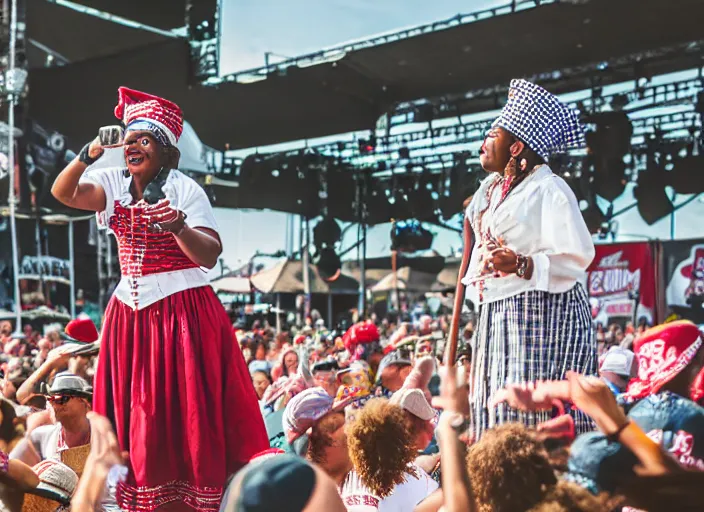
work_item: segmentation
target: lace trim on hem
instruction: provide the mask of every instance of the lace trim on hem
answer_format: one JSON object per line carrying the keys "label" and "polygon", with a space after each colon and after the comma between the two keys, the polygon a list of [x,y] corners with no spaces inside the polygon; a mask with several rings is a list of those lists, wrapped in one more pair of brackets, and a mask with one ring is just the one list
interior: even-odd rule
{"label": "lace trim on hem", "polygon": [[137,487],[122,483],[118,484],[116,495],[117,502],[121,509],[129,511],[142,512],[152,512],[163,505],[177,501],[181,501],[196,510],[218,512],[222,496],[222,488],[208,487],[196,487],[185,481],[172,481],[167,483],[153,487]]}

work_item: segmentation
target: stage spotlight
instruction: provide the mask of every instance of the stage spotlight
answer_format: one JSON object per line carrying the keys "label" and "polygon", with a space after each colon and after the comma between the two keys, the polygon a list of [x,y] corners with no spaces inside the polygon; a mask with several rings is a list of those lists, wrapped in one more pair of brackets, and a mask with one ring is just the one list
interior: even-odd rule
{"label": "stage spotlight", "polygon": [[396,250],[400,252],[413,252],[430,249],[435,235],[423,227],[419,221],[415,220],[408,220],[406,221],[398,221],[393,224],[391,234],[392,250]]}
{"label": "stage spotlight", "polygon": [[690,129],[690,139],[686,149],[686,155],[674,161],[674,168],[670,172],[670,184],[678,194],[699,194],[704,193],[704,161],[703,149],[700,145],[699,154],[695,154],[695,147],[696,129]]}
{"label": "stage spotlight", "polygon": [[586,138],[589,158],[594,170],[594,189],[597,194],[610,201],[614,200],[622,194],[627,182],[625,170],[624,156],[630,151],[633,127],[626,113],[621,111],[599,113],[589,117],[586,121],[596,125],[596,130],[587,133]]}
{"label": "stage spotlight", "polygon": [[327,217],[318,222],[313,230],[314,244],[318,247],[332,246],[341,238],[341,229],[336,220],[329,217]]}
{"label": "stage spotlight", "polygon": [[671,177],[671,184],[675,191],[680,194],[699,194],[704,193],[704,161],[704,155],[698,155],[694,156],[688,156],[679,160],[675,163],[672,171],[670,171]]}
{"label": "stage spotlight", "polygon": [[314,263],[317,267],[321,278],[327,282],[335,281],[339,277],[341,269],[341,260],[340,258],[332,247],[325,247],[327,248],[318,249]]}

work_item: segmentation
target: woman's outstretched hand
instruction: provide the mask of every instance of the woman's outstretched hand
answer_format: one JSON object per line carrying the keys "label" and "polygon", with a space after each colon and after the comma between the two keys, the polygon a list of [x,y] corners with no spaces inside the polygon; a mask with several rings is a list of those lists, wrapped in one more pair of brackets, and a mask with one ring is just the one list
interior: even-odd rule
{"label": "woman's outstretched hand", "polygon": [[149,205],[145,206],[145,214],[151,223],[151,230],[154,232],[169,232],[177,235],[184,227],[186,215],[183,212],[171,207],[169,199],[164,199],[153,205]]}

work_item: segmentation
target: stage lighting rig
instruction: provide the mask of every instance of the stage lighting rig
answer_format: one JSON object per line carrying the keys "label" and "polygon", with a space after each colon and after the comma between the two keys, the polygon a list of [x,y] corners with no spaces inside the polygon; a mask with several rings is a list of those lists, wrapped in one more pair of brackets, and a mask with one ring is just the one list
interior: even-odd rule
{"label": "stage lighting rig", "polygon": [[685,150],[685,154],[676,160],[673,168],[670,172],[670,183],[675,191],[680,194],[700,194],[704,192],[704,158],[702,142],[697,141],[696,130],[693,126],[690,130],[690,135]]}
{"label": "stage lighting rig", "polygon": [[391,234],[392,250],[410,253],[423,250],[427,250],[431,248],[434,237],[433,233],[423,227],[419,221],[412,219],[405,221],[397,221],[393,223]]}
{"label": "stage lighting rig", "polygon": [[650,136],[648,143],[646,169],[638,173],[638,178],[634,193],[637,203],[638,210],[641,216],[647,224],[651,225],[670,214],[674,211],[672,203],[665,190],[668,183],[668,173],[665,168],[665,160],[666,156],[661,134],[657,132]]}
{"label": "stage lighting rig", "polygon": [[335,219],[326,215],[318,222],[313,230],[313,239],[316,249],[316,253],[313,262],[318,268],[319,274],[325,281],[330,282],[335,280],[339,275],[341,267],[341,261],[335,250],[335,244],[339,242],[342,234],[341,228]]}
{"label": "stage lighting rig", "polygon": [[585,121],[596,125],[596,129],[587,133],[586,137],[589,159],[593,166],[594,188],[597,194],[612,202],[623,193],[627,182],[625,156],[630,151],[633,132],[633,127],[626,113],[621,111],[614,111],[594,114]]}

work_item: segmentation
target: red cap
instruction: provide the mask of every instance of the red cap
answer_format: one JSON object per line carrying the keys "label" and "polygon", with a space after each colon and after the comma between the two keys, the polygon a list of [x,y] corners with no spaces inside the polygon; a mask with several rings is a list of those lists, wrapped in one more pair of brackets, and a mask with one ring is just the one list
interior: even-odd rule
{"label": "red cap", "polygon": [[93,343],[98,340],[99,334],[95,325],[91,319],[87,317],[80,317],[70,321],[66,326],[65,333],[73,341],[84,343]]}
{"label": "red cap", "polygon": [[352,352],[357,345],[370,343],[378,341],[380,338],[379,332],[375,324],[370,321],[365,322],[360,322],[350,327],[343,337],[343,342],[348,351]]}
{"label": "red cap", "polygon": [[141,120],[150,121],[164,130],[172,145],[176,145],[183,131],[183,116],[180,107],[171,101],[149,94],[124,87],[119,87],[118,92],[118,103],[114,111],[116,117],[124,122],[126,127],[134,121]]}

